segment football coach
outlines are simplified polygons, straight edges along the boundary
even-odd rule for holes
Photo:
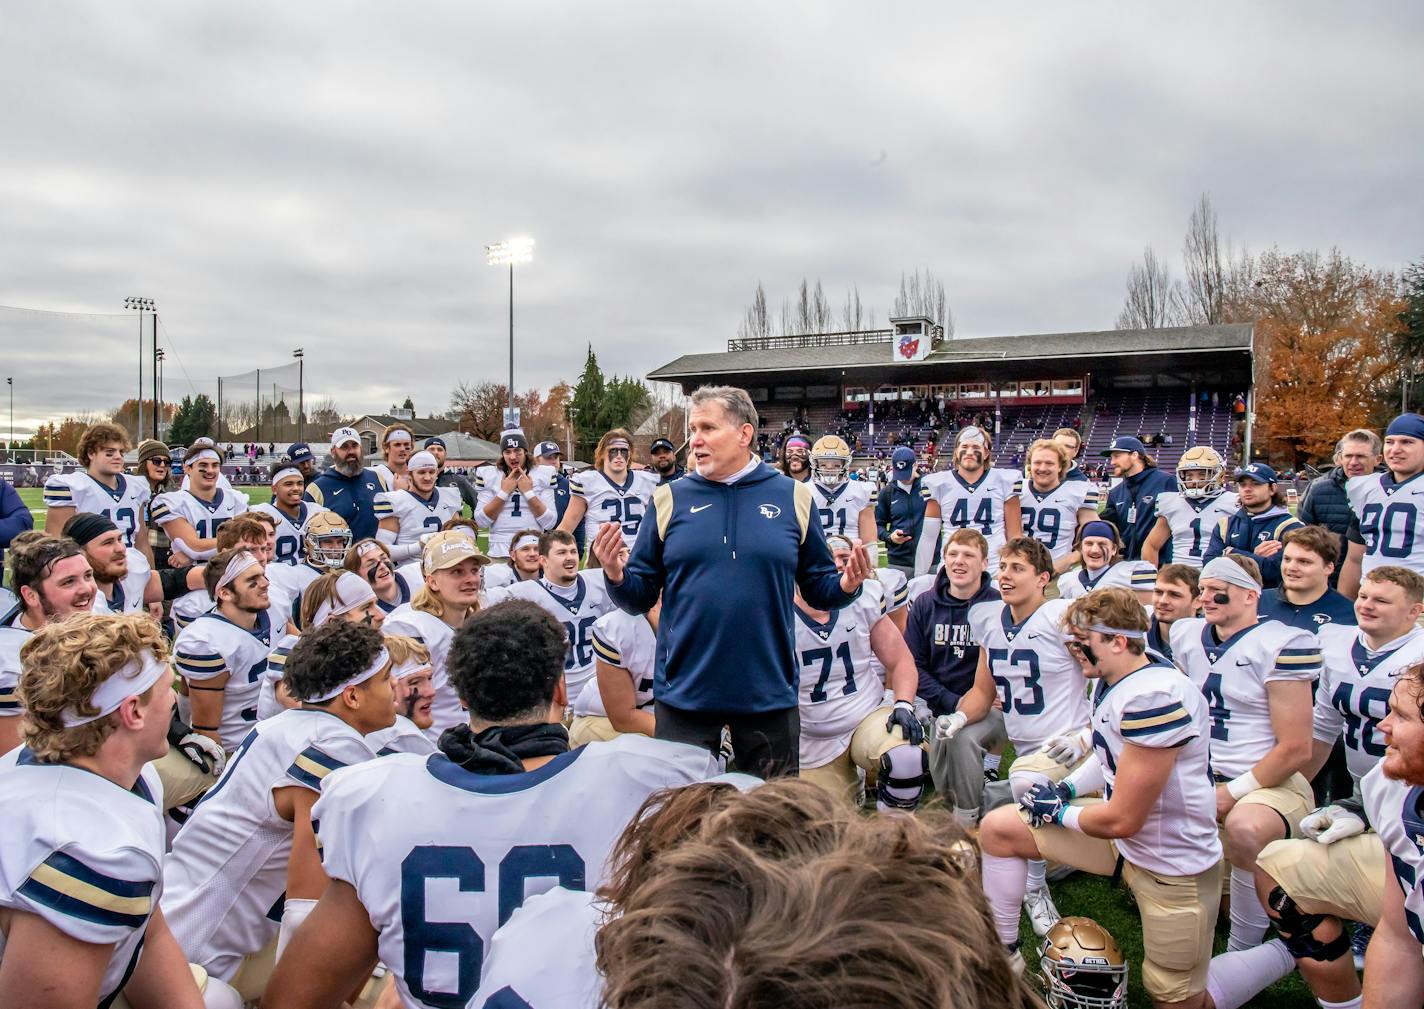
[[[624,553],[619,524],[602,525],[591,547],[604,572],[610,596],[625,612],[644,613],[662,596],[654,682],[656,737],[718,750],[723,726],[729,728],[738,769],[764,778],[797,773],[799,765],[799,667],[794,646],[794,589],[813,607],[836,611],[855,599],[872,568],[863,546],[857,546],[842,572],[837,572],[814,508],[809,484],[797,482],[760,461],[750,449],[758,428],[756,410],[746,391],[732,387],[701,387],[691,395],[689,461],[696,471],[655,489],[652,513],[643,520],[630,555]]]

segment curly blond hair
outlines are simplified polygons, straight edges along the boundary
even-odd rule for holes
[[[94,754],[118,725],[111,716],[71,728],[64,727],[62,712],[71,707],[82,715],[97,710],[88,703],[98,686],[147,650],[160,660],[165,660],[169,652],[160,627],[145,612],[120,615],[76,614],[40,629],[20,648],[21,670],[17,689],[24,709],[21,731],[24,742],[41,762],[57,762]],[[146,701],[152,688],[138,695]]]

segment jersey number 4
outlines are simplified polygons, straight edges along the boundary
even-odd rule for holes
[[[461,846],[427,845],[414,847],[401,863],[401,916],[404,939],[404,979],[414,998],[441,1009],[462,1009],[479,988],[485,942],[468,921],[427,921],[427,886],[431,880],[453,880],[459,892],[483,892],[486,888],[486,866],[472,848]],[[502,926],[525,899],[525,882],[530,879],[548,878],[569,889],[584,890],[586,883],[585,862],[572,846],[565,844],[547,845],[521,845],[510,848],[498,868],[498,924]],[[455,956],[456,990],[431,990],[425,986],[428,954]]]
[[[987,498],[980,501],[973,517],[972,523],[979,525],[981,533],[987,537],[993,530],[993,502]],[[968,499],[960,498],[955,501],[951,511],[949,523],[956,528],[967,528],[971,523],[968,511]]]

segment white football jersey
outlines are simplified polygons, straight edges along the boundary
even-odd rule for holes
[[[20,668],[20,649],[33,633],[21,621],[22,607],[16,603],[0,620],[0,717],[19,717],[23,712],[17,689]]]
[[[1222,519],[1228,519],[1238,511],[1241,505],[1235,492],[1224,492],[1212,498],[1188,498],[1179,491],[1161,492],[1157,498],[1157,516],[1166,520],[1171,533],[1172,561],[1200,569],[1203,565],[1204,553],[1210,543],[1212,531]]]
[[[252,506],[250,510],[263,513],[273,518],[277,526],[275,551],[273,563],[292,566],[302,563],[305,558],[305,546],[303,530],[307,521],[313,516],[328,509],[304,500],[298,503],[298,512],[295,518],[289,516],[270,501]]]
[[[1319,629],[1318,638],[1323,666],[1315,696],[1313,738],[1331,744],[1343,734],[1347,767],[1357,784],[1385,753],[1385,742],[1378,725],[1389,712],[1391,690],[1398,676],[1409,667],[1424,660],[1424,628],[1414,627],[1406,634],[1376,651],[1369,649],[1358,627],[1327,623]]]
[[[570,704],[575,705],[584,686],[595,676],[593,628],[597,619],[617,608],[609,596],[601,570],[589,569],[578,573],[574,585],[566,589],[555,585],[544,578],[513,584],[501,590],[501,599],[520,599],[532,602],[544,609],[564,626],[569,643],[565,664],[565,679]]]
[[[656,650],[656,634],[644,614],[633,615],[616,608],[597,618],[592,627],[592,643],[596,660],[622,670],[631,678],[635,694],[635,706],[640,709],[652,708]],[[607,712],[602,700],[597,675],[587,679],[573,707],[574,714],[607,717]]]
[[[1172,623],[1169,634],[1173,661],[1207,697],[1211,719],[1211,759],[1213,772],[1220,781],[1230,780],[1250,770],[1277,742],[1271,722],[1266,683],[1279,680],[1315,680],[1321,673],[1320,645],[1314,633],[1273,621],[1264,621],[1245,628],[1219,644],[1212,627],[1202,618],[1185,618]]]
[[[644,800],[654,790],[707,780],[718,773],[717,760],[706,749],[629,734],[609,742],[594,742],[562,754],[537,769],[517,775],[482,775],[467,771],[441,754],[428,757],[395,754],[339,771],[327,779],[314,811],[326,874],[353,886],[377,933],[379,958],[393,973],[405,1005],[433,1009],[467,1004],[479,987],[484,954],[494,934],[528,898],[556,886],[593,891],[607,880],[609,852]]]
[[[424,644],[430,655],[435,696],[432,705],[433,726],[423,732],[435,743],[445,729],[469,722],[468,712],[449,681],[446,671],[446,661],[455,630],[443,620],[427,612],[415,609],[409,604],[404,604],[388,614],[382,627],[383,633],[404,635],[414,638]]]
[[[1399,565],[1424,575],[1424,472],[1397,484],[1389,473],[1353,477],[1346,482],[1346,493],[1359,525],[1359,532],[1366,548],[1361,567],[1363,575],[1380,566]]]
[[[602,1009],[603,978],[596,966],[595,936],[606,912],[592,893],[559,886],[526,899],[503,926],[496,931],[487,951],[481,985],[469,1005],[475,1009]]]
[[[822,766],[838,757],[849,746],[849,737],[866,716],[882,706],[885,688],[883,667],[876,661],[870,644],[871,629],[883,617],[881,593],[865,592],[843,609],[830,611],[826,623],[818,623],[798,606],[794,607],[795,647],[799,665],[800,763],[806,769]]]
[[[543,503],[545,510],[542,518],[536,518],[520,491],[513,491],[496,518],[491,521],[485,513],[485,508],[498,492],[505,475],[496,465],[480,466],[475,473],[477,496],[474,518],[479,527],[488,529],[488,555],[492,557],[507,557],[512,536],[524,528],[541,530],[554,527],[557,514],[551,487],[535,473],[530,474],[534,495]]]
[[[151,575],[151,568],[145,556],[135,548],[126,549],[127,574],[113,585],[113,598],[106,598],[103,592],[96,587],[92,611],[99,614],[120,614],[136,612],[144,608],[143,598]]]
[[[1119,561],[1095,572],[1090,572],[1084,567],[1079,567],[1060,575],[1057,581],[1060,598],[1072,601],[1097,589],[1114,588],[1127,588],[1137,591],[1150,591],[1156,583],[1156,570],[1146,561]]]
[[[133,789],[127,790],[98,774],[71,765],[38,763],[27,747],[18,747],[0,758],[0,801],[5,809],[5,843],[0,846],[0,908],[32,913],[65,935],[91,945],[112,945],[99,988],[100,1006],[108,1006],[137,964],[151,913],[163,895],[164,824],[161,783],[152,765],[145,765]],[[5,958],[6,934],[0,930],[0,962]],[[65,965],[56,963],[49,969],[61,971]]]
[[[1416,940],[1424,944],[1424,807],[1424,788],[1388,778],[1384,775],[1382,765],[1376,765],[1360,783],[1369,823],[1375,828],[1391,860],[1395,876],[1404,898],[1404,915],[1406,924]]]
[[[304,560],[295,565],[269,564],[265,572],[269,582],[269,598],[272,611],[282,613],[284,622],[277,630],[285,628],[285,620],[290,619],[294,624],[298,623],[301,595],[310,584],[331,569],[314,567],[310,562]]]
[[[463,504],[458,487],[436,487],[431,497],[427,499],[412,490],[396,490],[377,496],[388,501],[392,516],[396,518],[399,524],[396,543],[402,545],[418,543],[422,535],[439,531],[449,519],[459,514]]]
[[[1068,651],[1063,641],[1062,616],[1070,604],[1066,599],[1047,600],[1021,624],[1013,625],[1011,608],[1000,600],[978,603],[968,611],[973,638],[983,648],[1002,706],[1007,734],[1019,756],[1035,754],[1051,737],[1083,728],[1089,724],[1089,704],[1086,681],[1079,664]]]
[[[906,587],[906,594],[907,604],[911,603],[921,595],[932,590],[934,586],[938,571],[910,578]]]
[[[270,651],[266,668],[261,676],[257,707],[257,719],[261,722],[287,709],[278,699],[275,691],[278,683],[284,675],[286,661],[292,649],[300,639],[298,635],[286,634],[280,638]]]
[[[625,545],[632,546],[643,518],[649,507],[653,492],[659,485],[659,479],[653,471],[629,470],[626,480],[620,487],[602,472],[592,467],[570,477],[570,489],[572,494],[583,499],[587,506],[584,518],[585,543],[592,544],[600,527],[611,520],[621,523]]]
[[[406,753],[424,756],[437,752],[438,747],[412,720],[404,715],[397,714],[395,722],[392,726],[366,735],[367,742],[378,756],[387,756],[396,753]]]
[[[203,681],[228,672],[230,676],[224,687],[222,715],[219,724],[219,736],[224,749],[230,752],[240,745],[257,720],[257,704],[272,645],[272,627],[269,610],[258,614],[254,628],[250,631],[236,625],[216,612],[204,614],[191,622],[180,631],[174,643],[174,666],[185,680]]]
[[[329,711],[289,709],[252,727],[215,785],[204,795],[177,834],[164,873],[166,892],[162,910],[187,958],[223,980],[231,980],[245,956],[259,951],[278,934],[295,826],[277,813],[271,792],[282,787],[298,787],[321,793],[323,780],[335,769],[375,758],[375,752],[358,731]]]
[[[1137,834],[1114,841],[1124,859],[1148,871],[1172,876],[1195,875],[1220,862],[1223,854],[1216,821],[1216,794],[1209,770],[1210,720],[1205,699],[1192,683],[1171,665],[1154,663],[1132,672],[1111,686],[1097,691],[1091,721],[1093,747],[1106,781],[1105,797],[1111,798],[1118,763],[1128,743],[1149,748],[1175,748],[1178,754],[1165,787]]]
[[[150,507],[150,516],[155,525],[164,526],[179,518],[186,519],[200,539],[214,538],[219,527],[229,519],[246,511],[246,500],[219,487],[215,489],[213,499],[205,501],[186,489],[157,495]],[[171,548],[196,560],[207,560],[215,554],[217,550],[192,551],[176,538],[172,538]]]
[[[941,511],[942,535],[946,540],[953,529],[972,528],[984,535],[989,544],[988,569],[992,577],[998,573],[998,553],[1006,540],[1004,504],[1010,497],[1019,497],[1022,486],[1022,476],[1014,470],[990,468],[974,483],[968,483],[954,470],[931,474],[921,479],[922,494],[926,499],[938,502]]]
[[[1049,550],[1055,562],[1072,551],[1078,523],[1078,510],[1085,508],[1096,511],[1099,505],[1099,493],[1097,487],[1089,481],[1064,481],[1047,493],[1040,493],[1027,478],[1019,495],[1022,512],[1022,523],[1024,534],[1042,542]]]
[[[812,481],[811,485],[813,501],[824,532],[828,535],[834,533],[856,539],[860,537],[859,517],[864,508],[874,506],[877,496],[875,485],[862,481],[847,480],[836,488],[826,488]]]
[[[147,480],[137,477],[119,474],[114,488],[109,488],[85,471],[81,470],[68,474],[51,476],[45,483],[43,497],[46,508],[73,508],[78,513],[92,513],[102,515],[114,522],[123,536],[126,546],[133,547],[137,530],[145,525],[145,510],[151,498],[151,493]]]
[[[884,588],[884,612],[890,613],[907,608],[912,600],[909,589],[909,581],[903,572],[895,568],[885,567],[874,570],[874,575]],[[934,583],[931,577],[930,586]]]

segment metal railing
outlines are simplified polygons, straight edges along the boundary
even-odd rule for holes
[[[895,333],[892,329],[740,338],[729,339],[727,346],[728,352],[815,348],[890,343]]]

